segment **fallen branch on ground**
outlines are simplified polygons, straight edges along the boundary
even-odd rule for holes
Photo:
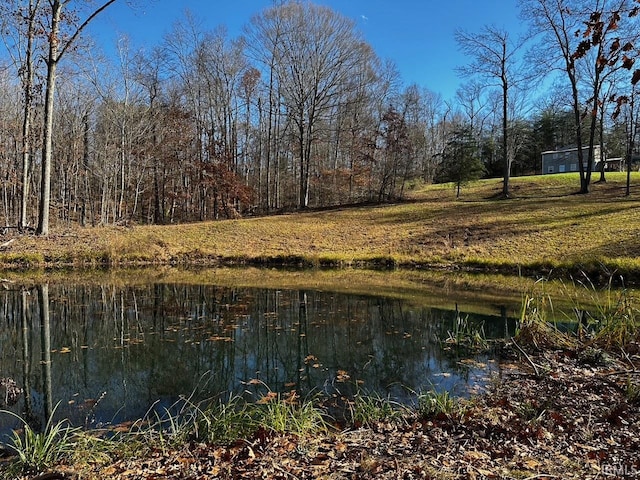
[[[13,238],[9,240],[8,241],[1,244],[0,245],[0,249],[5,249],[9,247],[9,246],[17,239]]]

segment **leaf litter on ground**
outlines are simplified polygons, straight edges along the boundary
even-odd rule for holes
[[[530,353],[530,358],[538,367],[536,372],[526,363],[508,362],[490,383],[488,391],[461,402],[461,407],[453,413],[421,417],[416,413],[407,414],[400,419],[373,422],[365,427],[344,429],[311,438],[259,429],[252,437],[223,446],[191,441],[177,448],[152,449],[140,457],[113,458],[109,464],[59,465],[52,471],[60,478],[89,479],[227,479],[246,478],[279,479],[567,479],[632,478],[640,476],[640,401],[632,388],[640,382],[639,356],[627,354],[600,362],[580,351],[548,351]]]

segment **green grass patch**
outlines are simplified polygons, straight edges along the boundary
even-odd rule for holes
[[[417,400],[417,410],[420,417],[425,418],[441,416],[450,417],[462,412],[462,404],[460,400],[454,397],[447,390],[439,392],[434,390],[419,393]]]
[[[195,440],[224,445],[229,444],[241,438],[246,438],[255,430],[256,426],[253,414],[247,403],[239,397],[232,396],[225,401],[221,400],[214,401],[204,406],[198,406],[192,410],[193,428],[192,435]]]
[[[20,420],[23,425],[22,431],[14,431],[7,446],[11,450],[16,453],[16,460],[13,465],[13,469],[17,472],[28,473],[36,473],[41,472],[68,457],[74,452],[76,446],[75,437],[80,430],[72,427],[64,420],[53,422],[54,409],[43,431],[37,432],[24,420],[13,412],[5,411],[0,412],[14,417]]]
[[[328,428],[322,411],[315,406],[312,401],[302,401],[296,397],[295,393],[283,395],[270,392],[254,405],[256,421],[258,425],[268,431],[280,434],[287,433],[297,435],[302,437],[326,432]]]
[[[408,409],[402,405],[387,398],[374,394],[367,394],[362,392],[358,392],[353,399],[347,402],[347,419],[349,424],[357,428],[364,426],[371,426],[377,423],[382,422],[398,421],[406,416]]]
[[[447,338],[441,341],[445,350],[452,350],[464,352],[479,353],[487,351],[490,347],[490,343],[486,336],[484,329],[484,324],[476,325],[469,321],[468,315],[462,316],[458,311],[454,327],[447,332]]]

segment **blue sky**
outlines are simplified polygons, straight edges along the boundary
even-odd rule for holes
[[[356,21],[357,26],[380,57],[395,61],[405,84],[416,83],[442,95],[445,100],[452,99],[461,80],[454,69],[468,61],[459,51],[453,37],[454,32],[458,27],[470,32],[477,31],[485,25],[495,25],[516,33],[522,29],[515,0],[316,0],[315,3],[325,5]],[[183,18],[185,10],[190,10],[202,23],[204,29],[211,29],[224,24],[232,37],[239,35],[243,27],[253,15],[272,5],[272,0],[133,0],[134,6],[129,6],[125,0],[119,0],[96,20],[91,30],[101,43],[113,44],[118,35],[127,34],[134,48],[158,45],[164,34],[168,33],[176,20]],[[103,45],[109,51],[109,45]]]

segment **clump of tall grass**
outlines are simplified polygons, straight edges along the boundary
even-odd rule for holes
[[[229,444],[241,438],[245,438],[254,432],[258,427],[250,404],[240,397],[231,395],[227,400],[219,399],[209,399],[194,403],[191,397],[182,399],[158,413],[155,404],[151,407],[145,416],[134,424],[122,437],[125,442],[139,442],[145,445],[152,445],[157,448],[164,449],[182,445],[191,440],[216,444]]]
[[[548,320],[550,313],[553,318],[553,305],[550,297],[544,294],[527,295],[523,302],[523,306],[516,333],[515,339],[519,342],[541,348],[563,348],[567,349],[586,348],[600,348],[606,350],[626,349],[633,343],[637,344],[640,339],[640,309],[637,301],[627,288],[614,289],[611,280],[603,290],[598,290],[587,278],[587,282],[578,282],[578,286],[582,286],[587,299],[585,306],[576,294],[574,300],[573,317],[565,316],[576,328],[561,331],[555,322]],[[575,286],[567,291],[575,292]],[[584,294],[580,298],[585,298]]]
[[[417,410],[420,417],[424,418],[445,415],[443,416],[450,417],[463,410],[459,400],[451,395],[449,391],[446,390],[439,392],[435,390],[429,390],[418,394],[417,399]]]
[[[548,320],[549,312],[553,312],[553,304],[549,296],[543,294],[541,295],[527,295],[524,300],[514,339],[520,344],[531,345],[538,349],[553,348],[565,348],[570,349],[576,346],[575,338],[565,332],[559,330],[556,323]]]
[[[228,399],[210,399],[195,403],[189,398],[184,399],[159,413],[148,414],[132,428],[129,436],[141,438],[145,444],[155,446],[162,449],[183,444],[192,440],[222,445],[229,444],[241,439],[250,437],[257,431],[261,429],[277,433],[286,433],[303,436],[327,431],[328,425],[322,410],[316,407],[312,400],[301,400],[294,391],[285,395],[269,391],[258,400],[252,403],[241,396],[230,395]]]
[[[193,406],[193,424],[191,434],[195,440],[218,444],[229,444],[241,438],[249,436],[256,428],[255,421],[248,404],[240,397],[231,395],[227,400],[215,400],[203,406]]]
[[[490,347],[490,343],[487,339],[484,329],[484,324],[476,325],[469,321],[468,316],[462,316],[457,314],[456,321],[453,329],[447,332],[447,339],[443,342],[446,347],[459,349],[476,353],[487,351]]]
[[[176,411],[177,403],[167,408],[163,408],[163,412],[156,411],[157,401],[147,412],[142,418],[134,422],[127,432],[120,432],[120,436],[123,443],[130,446],[133,445],[134,449],[139,449],[145,446],[153,446],[164,451],[169,448],[182,444],[188,439],[192,429],[192,418],[190,414],[184,411]]]
[[[75,441],[73,451],[70,457],[72,463],[77,465],[84,464],[103,464],[111,462],[114,456],[119,455],[123,455],[123,443],[119,442],[117,438],[111,438],[103,435],[104,431],[78,431],[75,437]],[[132,445],[127,445],[132,451],[135,449]]]
[[[586,333],[589,344],[595,346],[609,350],[614,349],[625,349],[633,342],[638,342],[640,335],[638,328],[640,324],[640,310],[636,300],[628,289],[624,288],[618,290],[613,288],[610,281],[603,294],[596,296],[597,292],[593,284],[588,285],[596,298],[595,307],[591,312],[584,310],[578,306],[575,311],[583,312],[579,327],[581,334]]]
[[[397,402],[395,402],[388,398],[384,398],[377,394],[366,394],[358,392],[353,398],[347,402],[347,409],[346,413],[348,420],[352,425],[357,427],[364,426],[370,426],[382,421],[395,421],[401,419],[407,412],[407,408]]]
[[[302,436],[324,432],[328,431],[328,424],[321,410],[315,406],[311,400],[301,400],[294,391],[284,395],[269,391],[268,393],[255,403],[251,405],[252,417],[256,419],[257,425],[267,430],[277,433],[291,433],[295,435]]]
[[[9,442],[5,446],[16,454],[15,461],[13,467],[21,472],[40,472],[56,464],[73,453],[76,447],[76,435],[80,432],[80,428],[72,427],[65,419],[54,423],[55,407],[43,431],[38,433],[30,426],[28,422],[18,415],[9,411],[0,412],[14,417],[22,423],[22,432],[12,431]]]

